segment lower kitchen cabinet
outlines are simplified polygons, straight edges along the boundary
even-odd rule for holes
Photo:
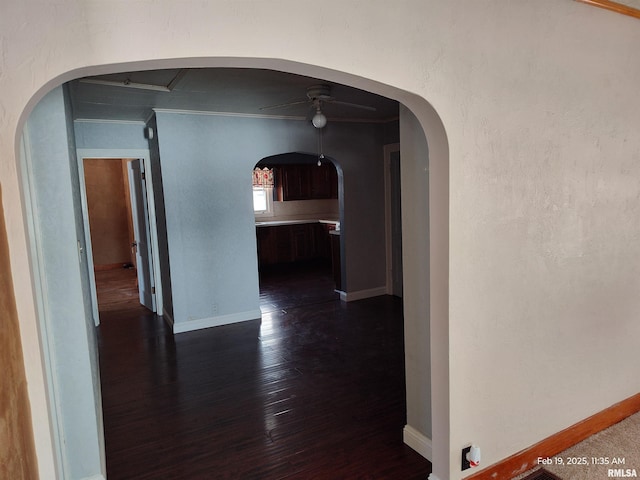
[[[257,232],[258,261],[260,266],[275,265],[273,264],[313,260],[322,258],[328,260],[330,256],[329,232],[324,225],[319,223],[302,224],[271,226],[256,226]]]
[[[278,247],[277,230],[271,227],[257,227],[256,231],[258,260],[259,266],[263,266],[277,263],[278,255]]]

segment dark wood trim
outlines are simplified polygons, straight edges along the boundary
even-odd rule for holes
[[[578,423],[539,442],[534,445],[511,456],[469,477],[464,480],[481,480],[510,479],[536,466],[539,457],[550,457],[556,455],[591,436],[611,426],[640,411],[640,393],[633,396],[614,405]]]
[[[102,271],[119,269],[123,268],[123,265],[127,262],[119,262],[121,263],[109,264],[94,265],[94,271]]]
[[[635,8],[616,2],[609,0],[575,0],[577,1],[595,6],[612,11],[640,19],[640,9]]]

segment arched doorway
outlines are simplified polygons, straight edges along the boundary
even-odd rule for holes
[[[404,250],[406,255],[413,255],[416,260],[416,270],[405,272],[405,284],[415,284],[418,290],[415,297],[405,292],[405,299],[413,307],[408,310],[408,316],[417,324],[422,324],[429,319],[428,333],[417,338],[419,344],[411,347],[420,349],[423,353],[428,350],[426,343],[430,343],[431,375],[431,415],[434,421],[432,430],[434,462],[448,462],[449,453],[448,436],[448,339],[447,335],[448,321],[448,146],[443,126],[435,111],[424,100],[397,89],[346,74],[300,64],[278,61],[273,61],[271,66],[291,72],[307,74],[311,72],[335,81],[340,81],[395,98],[410,107],[401,111],[401,147],[403,162],[402,167],[415,182],[403,182],[403,204],[413,204],[418,223],[407,223],[402,237],[414,243]],[[62,428],[74,429],[74,420],[64,416],[56,418]],[[64,403],[64,399],[54,396],[50,411],[59,413],[59,406]],[[88,396],[89,409],[99,412],[99,403],[95,397]],[[49,357],[50,367],[49,374],[55,379],[57,371],[54,358]],[[77,286],[83,282],[81,269],[68,273],[77,279]],[[31,183],[27,196],[43,186]],[[85,365],[89,377],[96,375],[96,370]],[[39,277],[46,268],[43,263],[34,276]],[[210,59],[205,62],[209,66],[216,66],[216,59]],[[51,342],[50,347],[55,348],[53,339],[44,338],[43,343]],[[190,62],[176,60],[176,66],[183,66]],[[43,322],[47,321],[47,305],[44,306]],[[424,300],[425,288],[430,292],[426,304]],[[36,213],[32,212],[36,224],[41,220]],[[242,66],[250,65],[252,60],[243,60]],[[89,344],[85,349],[90,357],[92,349]],[[99,448],[100,438],[91,442]],[[73,209],[74,200],[72,195],[68,200]],[[429,148],[427,153],[425,137],[429,142]],[[69,224],[75,223],[70,213]],[[426,189],[428,204],[424,204]],[[114,66],[112,72],[122,67]],[[68,188],[72,192],[74,187],[70,184]],[[30,172],[23,172],[28,179]]]
[[[326,156],[320,161],[317,154],[291,152],[263,158],[254,167],[254,208],[258,249],[258,267],[261,275],[278,270],[314,271],[326,277],[328,269],[333,279],[333,286],[327,281],[327,293],[341,293],[342,282],[340,226],[345,211],[339,195],[341,176],[333,161]],[[263,187],[259,179],[264,176],[262,172],[268,172],[268,184]]]

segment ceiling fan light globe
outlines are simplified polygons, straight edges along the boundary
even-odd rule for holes
[[[315,128],[319,129],[323,128],[326,124],[327,123],[327,119],[325,115],[321,112],[317,112],[312,119],[312,123]]]

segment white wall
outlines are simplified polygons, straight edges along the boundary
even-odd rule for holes
[[[484,10],[480,2],[469,2],[468,18],[480,18],[466,42],[465,63],[456,62],[455,96],[446,120],[451,150],[450,402],[452,455],[472,440],[483,447],[483,462],[489,465],[640,391],[640,362],[633,358],[639,339],[640,283],[640,151],[640,97],[628,98],[640,78],[640,23],[636,20],[574,2],[509,2]]]
[[[273,216],[269,217],[257,217],[256,221],[284,221],[289,220],[314,219],[339,220],[339,203],[337,199],[318,199],[314,200],[273,201]]]
[[[0,72],[0,176],[29,387],[41,472],[47,474],[47,443],[40,423],[44,401],[38,342],[15,155],[23,120],[49,87],[82,74],[167,65],[272,67],[349,83],[404,101],[426,130],[429,152],[431,348],[432,352],[434,471],[441,479],[459,479],[459,449],[471,440],[483,447],[483,463],[490,464],[639,391],[640,366],[637,361],[640,261],[639,140],[640,98],[635,94],[640,76],[638,21],[575,1],[541,0],[535,2],[404,0],[389,8],[388,1],[282,1],[276,9],[268,2],[197,2],[147,1],[42,2],[6,0],[0,8]],[[403,237],[414,234],[407,225]]]

